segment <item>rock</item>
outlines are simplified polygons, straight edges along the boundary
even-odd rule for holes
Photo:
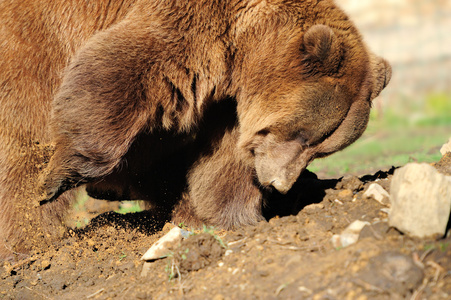
[[[352,201],[353,197],[353,193],[352,191],[348,189],[341,190],[338,194],[339,199],[345,201]]]
[[[144,277],[150,272],[152,266],[152,262],[158,259],[164,258],[168,256],[175,247],[185,238],[189,237],[192,233],[178,227],[174,227],[166,234],[151,246],[147,252],[142,256],[141,260],[145,261],[141,272],[141,276]]]
[[[339,235],[334,235],[331,240],[334,247],[337,248],[342,247],[346,247],[357,242],[359,238],[359,235],[361,231],[365,226],[370,225],[370,224],[371,223],[358,220],[357,220],[352,223]]]
[[[306,213],[307,214],[314,214],[319,212],[325,208],[324,204],[320,203],[313,203],[315,204],[311,204],[304,207],[302,211]]]
[[[361,190],[363,188],[363,184],[361,180],[358,177],[350,175],[346,175],[348,176],[345,176],[337,183],[336,188],[339,189],[348,189],[354,192]]]
[[[359,235],[359,240],[363,239],[364,238],[371,238],[375,239],[382,240],[389,230],[390,228],[387,222],[381,221],[377,222],[373,222],[370,226],[365,226],[362,230]]]
[[[424,274],[422,269],[417,266],[411,257],[398,252],[391,251],[382,253],[377,256],[371,258],[367,266],[357,273],[357,279],[376,289],[389,293],[394,296],[396,295],[401,296],[396,298],[409,299],[412,291],[419,287],[423,280]]]
[[[437,235],[444,236],[451,210],[451,177],[441,174],[433,167],[427,164],[411,163],[395,171],[390,187],[391,193],[391,209],[389,215],[389,225],[396,228],[402,232],[420,238]]]
[[[178,227],[174,227],[165,235],[152,245],[150,249],[142,256],[141,260],[147,261],[151,261],[162,258],[166,257],[170,253],[170,249],[177,245],[183,238],[187,238],[190,234],[190,232],[182,229]]]
[[[446,153],[450,153],[451,151],[451,137],[446,144],[445,144],[441,147],[440,152],[442,155],[443,157]]]
[[[41,266],[40,266],[42,270],[46,270],[50,268],[50,264],[51,265],[49,260],[45,260],[41,261]]]
[[[384,205],[388,205],[390,203],[389,200],[390,195],[388,193],[383,187],[376,183],[372,183],[368,188],[363,195],[364,197],[368,198],[372,198]]]

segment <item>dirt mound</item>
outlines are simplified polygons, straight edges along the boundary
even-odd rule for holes
[[[208,230],[187,239],[167,258],[153,262],[146,278],[140,275],[143,264],[140,258],[152,244],[169,230],[158,217],[144,213],[122,215],[114,213],[103,214],[93,219],[86,229],[69,231],[68,236],[52,249],[41,253],[35,253],[16,263],[4,263],[1,274],[0,293],[2,299],[123,299],[245,299],[406,299],[449,299],[451,295],[451,240],[449,236],[440,240],[415,239],[402,234],[387,225],[387,206],[363,195],[370,184],[376,182],[388,191],[394,169],[362,177],[351,176],[330,180],[321,180],[311,173],[304,174],[300,185],[291,194],[290,202],[269,203],[265,212],[270,221],[232,231],[215,232]],[[331,241],[334,235],[340,235],[355,219],[367,224],[360,233],[358,242],[347,247],[336,247]],[[434,166],[445,173],[451,166],[449,154]]]

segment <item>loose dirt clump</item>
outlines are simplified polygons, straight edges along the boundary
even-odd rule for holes
[[[231,231],[204,231],[188,238],[166,258],[153,262],[146,276],[140,276],[144,263],[140,259],[149,247],[171,229],[158,216],[143,212],[131,214],[104,213],[93,219],[85,229],[68,230],[66,237],[52,248],[26,256],[18,256],[18,261],[4,263],[1,272],[0,299],[242,299],[449,299],[451,295],[451,239],[449,235],[439,240],[411,238],[388,226],[388,206],[363,195],[370,184],[376,182],[388,192],[394,169],[360,177],[348,176],[338,179],[320,180],[313,173],[306,172],[298,185],[285,197],[277,198],[264,209],[269,221]],[[346,247],[334,246],[332,237],[340,234],[355,220],[367,222],[358,237],[358,241]],[[451,166],[449,154],[434,166],[445,174]]]
[[[177,250],[173,258],[176,263],[181,274],[184,274],[193,271],[197,271],[218,261],[225,251],[216,238],[212,234],[206,233],[200,233],[202,234],[195,235],[182,242],[180,246]]]

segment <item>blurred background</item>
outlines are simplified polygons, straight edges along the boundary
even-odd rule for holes
[[[451,136],[451,0],[336,0],[337,4],[346,11],[360,30],[369,48],[375,53],[385,58],[391,63],[393,70],[391,82],[374,103],[369,126],[362,138],[348,148],[327,158],[314,161],[309,169],[322,177],[335,177],[350,173],[360,175],[395,166],[401,166],[411,161],[428,162],[438,161],[441,156],[439,149]]]

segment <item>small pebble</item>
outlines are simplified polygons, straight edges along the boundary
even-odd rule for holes
[[[333,235],[331,239],[332,244],[335,248],[346,247],[357,242],[361,231],[365,226],[370,225],[370,224],[371,223],[358,220],[357,220],[352,223],[339,235]]]
[[[384,205],[389,205],[389,198],[390,196],[386,190],[380,185],[376,183],[372,183],[368,188],[363,195],[364,197],[369,198],[375,199],[375,200]]]

